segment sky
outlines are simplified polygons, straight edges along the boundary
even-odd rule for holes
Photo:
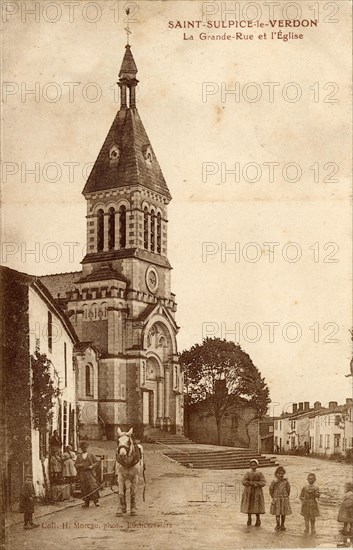
[[[352,395],[352,378],[347,378],[351,353],[351,269],[350,106],[350,5],[344,0],[338,4],[338,13],[311,10],[312,2],[300,1],[301,17],[285,9],[282,1],[270,19],[265,3],[225,2],[174,1],[106,2],[42,2],[36,13],[28,13],[35,3],[10,4],[3,13],[2,176],[1,264],[36,275],[79,270],[86,240],[86,208],[82,189],[119,106],[116,83],[126,41],[124,10],[130,5],[130,41],[138,71],[138,109],[173,198],[169,206],[168,255],[172,268],[172,288],[177,300],[178,343],[180,352],[210,335],[240,342],[269,384],[275,415],[290,402],[343,401]],[[254,17],[253,8],[266,28],[174,28],[192,21],[227,23]],[[309,20],[318,17],[318,25],[310,28],[282,28],[275,22],[286,19]],[[200,39],[200,34],[233,36],[242,31],[241,38],[226,40]],[[303,38],[284,41],[270,32],[303,34]],[[224,8],[238,10],[234,15],[224,13]]]

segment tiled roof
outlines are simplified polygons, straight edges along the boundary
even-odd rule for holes
[[[126,76],[130,76],[130,75],[134,76],[136,75],[138,71],[132,54],[131,51],[130,45],[125,46],[126,50],[124,56],[119,74],[119,77]]]
[[[136,321],[144,321],[150,314],[154,309],[156,306],[156,304],[150,304],[141,312],[135,320]]]
[[[136,108],[121,108],[118,112],[105,140],[83,190],[83,194],[90,193],[127,186],[140,185],[163,195],[170,201],[171,196],[158,162],[150,144],[149,140]],[[119,160],[112,162],[109,156],[110,150],[114,143],[119,149]],[[147,146],[151,153],[151,161],[145,160]]]
[[[94,345],[92,341],[87,341],[85,342],[80,342],[76,343],[74,347],[74,351],[79,353],[79,352],[83,353],[88,347],[90,347],[95,351],[97,355],[99,355],[99,351],[97,347]]]
[[[128,283],[128,280],[122,274],[115,270],[109,265],[101,265],[91,273],[85,277],[82,278],[77,282],[81,283],[92,282],[96,281],[109,280],[113,279],[121,281]]]
[[[48,275],[40,276],[38,277],[40,281],[44,284],[51,294],[54,299],[61,298],[66,298],[66,293],[75,289],[77,281],[81,275],[81,271],[74,271],[76,272],[71,272]]]
[[[46,302],[51,309],[58,315],[70,334],[74,343],[77,343],[78,339],[75,331],[68,318],[57,302],[56,298],[51,292],[47,285],[42,281],[43,277],[29,275],[0,265],[0,287],[2,287],[5,280],[8,280],[34,287]],[[59,275],[72,275],[72,273],[67,273]]]
[[[149,251],[141,249],[135,248],[125,248],[118,250],[113,250],[91,253],[87,254],[82,261],[83,264],[103,261],[107,262],[112,260],[126,258],[134,257],[154,264],[155,265],[159,265],[164,267],[171,268],[170,264],[167,258],[158,254],[155,254]]]

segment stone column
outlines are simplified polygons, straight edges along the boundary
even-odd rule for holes
[[[108,232],[108,215],[104,214],[103,218],[104,236],[104,240],[103,251],[108,251],[108,237],[109,239]]]
[[[165,366],[165,371],[164,392],[164,420],[165,426],[167,431],[170,431],[170,400],[170,366],[168,365],[169,366]]]
[[[120,230],[119,215],[119,211],[116,211],[115,214],[115,247],[114,245],[115,250],[119,250],[120,246]]]
[[[157,378],[157,424],[159,424],[160,428],[163,429],[163,412],[164,382],[163,378]]]

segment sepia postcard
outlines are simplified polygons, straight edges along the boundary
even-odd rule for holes
[[[1,243],[1,548],[8,550],[116,549],[199,550],[257,548],[348,548],[353,546],[353,381],[351,144],[352,140],[352,4],[350,0],[43,0],[1,1],[2,48]]]

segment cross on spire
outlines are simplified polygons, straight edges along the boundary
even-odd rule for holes
[[[127,16],[127,25],[124,30],[126,31],[127,37],[127,45],[129,45],[129,35],[131,35],[132,34],[130,30],[129,24],[129,20]],[[128,8],[127,7],[126,12],[126,13],[128,17],[130,13],[130,9]]]

